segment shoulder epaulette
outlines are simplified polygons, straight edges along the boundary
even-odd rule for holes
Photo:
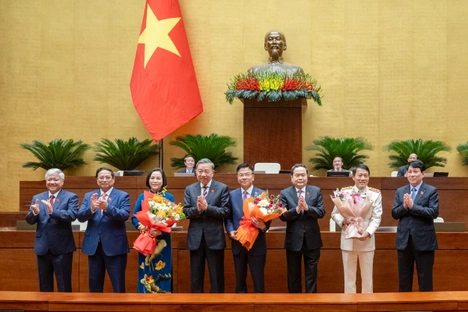
[[[374,192],[379,193],[382,192],[378,189],[371,187],[369,187],[369,191],[370,190]]]
[[[346,190],[354,188],[352,187],[354,186],[349,186],[347,187],[343,187],[342,190]]]

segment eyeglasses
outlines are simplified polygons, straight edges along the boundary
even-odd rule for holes
[[[247,178],[252,176],[254,174],[250,173],[242,173],[238,174],[238,177],[242,178],[243,177],[247,177]]]

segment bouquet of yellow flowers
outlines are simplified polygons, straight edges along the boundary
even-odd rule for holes
[[[173,203],[165,198],[160,194],[154,194],[145,190],[144,195],[144,199],[142,202],[142,210],[135,214],[135,216],[141,225],[145,226],[147,230],[141,233],[139,237],[135,241],[133,247],[138,251],[144,255],[150,255],[154,253],[156,248],[156,238],[149,236],[149,229],[153,229],[168,233],[171,233],[171,226],[177,222],[185,218],[182,205]]]
[[[279,195],[277,196],[272,195],[268,197],[268,193],[263,192],[260,196],[247,198],[243,203],[243,209],[244,215],[240,221],[240,225],[237,231],[236,238],[247,250],[251,249],[258,235],[258,230],[256,226],[252,224],[251,218],[254,217],[265,222],[278,218],[286,209],[282,205],[279,199]]]

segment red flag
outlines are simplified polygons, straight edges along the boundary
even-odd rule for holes
[[[147,0],[138,44],[130,86],[134,105],[145,126],[156,142],[202,113],[203,109],[192,60],[179,5],[178,0]]]

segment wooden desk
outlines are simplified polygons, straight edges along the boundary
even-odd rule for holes
[[[36,257],[33,249],[35,231],[12,231],[0,231],[0,291],[38,291],[38,287]],[[434,291],[468,291],[468,232],[463,233],[438,233],[439,249],[435,254],[434,279]],[[340,246],[340,233],[330,232],[322,232],[323,246],[318,267],[318,293],[343,293],[343,269]],[[393,292],[398,290],[397,261],[397,253],[395,249],[395,233],[376,233],[376,249],[374,263],[374,292]],[[268,232],[267,237],[268,252],[267,256],[265,278],[265,289],[267,293],[287,293],[286,255],[283,247],[284,241],[284,232]],[[189,267],[190,259],[190,253],[186,248],[186,232],[174,232],[171,234],[173,253],[173,289],[175,293],[190,293],[190,271]],[[75,241],[78,249],[74,254],[73,261],[72,285],[75,292],[88,292],[88,275],[87,256],[81,252],[81,244],[83,240],[84,232],[74,232]],[[126,286],[129,293],[136,293],[138,262],[138,256],[136,250],[131,250],[129,255],[126,276]],[[225,286],[226,292],[234,292],[235,283],[232,253],[228,239],[228,247],[225,251]],[[137,238],[138,232],[127,232],[129,240],[131,243]],[[111,285],[106,274],[105,291],[112,292]],[[209,289],[208,274],[206,269],[205,282],[205,292]],[[253,290],[253,285],[249,275],[248,280],[248,289]],[[413,290],[417,291],[417,281],[415,277]],[[464,304],[468,307],[468,296]],[[358,291],[361,285],[358,281]]]
[[[363,294],[169,294],[165,295],[159,294],[153,295],[101,293],[57,293],[17,292],[5,291],[0,293],[0,309],[34,311],[136,311],[147,312],[162,311],[167,312],[178,311],[263,312],[286,311],[406,311],[414,310],[447,311],[467,311],[466,303],[468,292],[439,292],[417,293],[385,293]]]

